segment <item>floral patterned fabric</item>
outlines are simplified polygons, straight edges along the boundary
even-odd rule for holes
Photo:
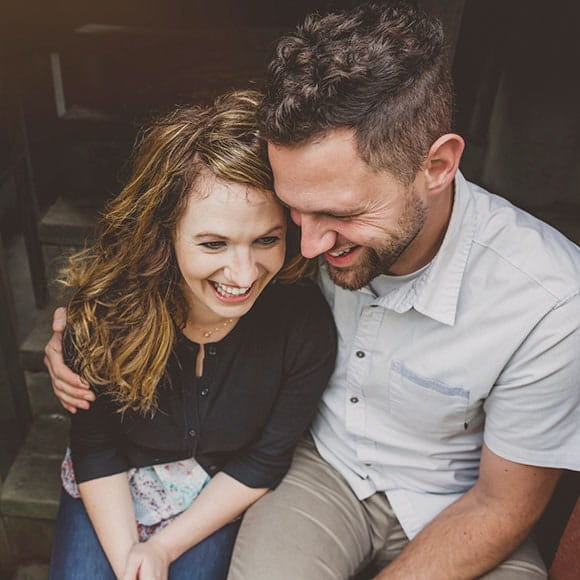
[[[169,463],[139,468],[133,468],[128,471],[129,485],[133,501],[140,540],[144,541],[154,533],[168,524],[178,515],[190,506],[193,501],[209,481],[210,477],[207,472],[192,458]],[[61,480],[64,488],[73,498],[81,498],[76,481],[70,449],[67,449],[61,468]]]

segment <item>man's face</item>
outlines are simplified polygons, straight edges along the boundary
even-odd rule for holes
[[[425,223],[428,208],[426,202],[418,192],[415,183],[405,186],[387,171],[375,171],[362,160],[357,151],[352,131],[344,129],[333,131],[320,140],[294,147],[286,147],[269,144],[268,151],[275,178],[275,190],[281,201],[290,207],[293,220],[301,227],[301,252],[307,258],[323,255],[328,265],[329,273],[335,283],[347,289],[359,289],[381,274],[401,274],[407,272],[397,271],[397,265],[403,256],[412,250]]]

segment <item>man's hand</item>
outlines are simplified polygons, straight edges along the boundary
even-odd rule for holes
[[[167,580],[169,567],[171,563],[169,555],[163,548],[161,544],[148,541],[143,543],[135,544],[128,555],[126,568],[121,580]]]
[[[76,413],[77,408],[89,409],[89,401],[95,401],[95,394],[89,389],[89,385],[84,382],[81,377],[72,371],[64,364],[62,350],[62,338],[66,323],[66,308],[57,308],[54,313],[52,326],[53,334],[45,349],[44,363],[50,375],[54,393],[60,401],[61,405],[69,412]]]

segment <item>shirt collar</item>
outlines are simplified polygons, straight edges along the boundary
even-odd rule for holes
[[[455,192],[451,216],[443,242],[436,256],[422,274],[411,282],[377,299],[376,303],[397,312],[401,313],[413,308],[422,314],[449,326],[453,326],[455,322],[459,293],[467,261],[476,230],[476,217],[472,209],[472,196],[467,182],[459,171],[455,179]],[[371,292],[367,287],[360,290],[366,293]]]

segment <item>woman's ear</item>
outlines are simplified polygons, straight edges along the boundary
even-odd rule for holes
[[[423,165],[423,171],[426,185],[429,192],[433,193],[437,193],[443,190],[449,186],[455,177],[464,148],[464,140],[459,135],[450,133],[439,137],[432,145],[430,149],[426,160]]]

